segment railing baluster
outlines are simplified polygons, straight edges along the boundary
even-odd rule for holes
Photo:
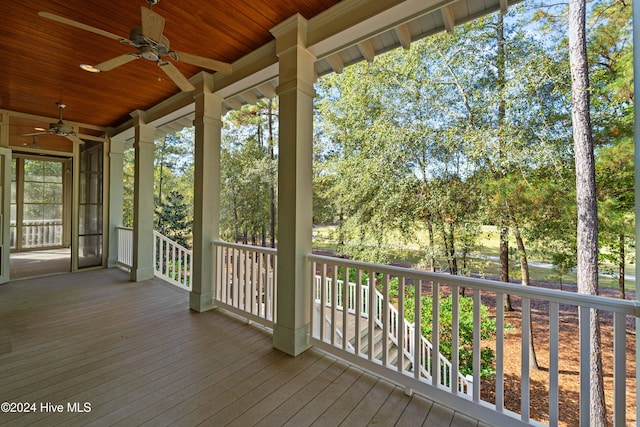
[[[389,274],[383,274],[382,287],[382,329],[382,353],[381,357],[382,365],[386,367],[389,363],[388,356],[389,350],[388,346],[389,340],[389,330],[390,326],[389,309]]]
[[[614,318],[614,388],[614,426],[619,427],[626,425],[626,316],[622,313],[615,313]]]
[[[580,351],[580,426],[588,426],[590,422],[590,313],[590,309],[586,307],[579,307]]]
[[[405,324],[404,301],[405,276],[400,276],[398,282],[398,318],[402,325],[398,327],[398,343],[397,347],[398,355],[397,371],[400,373],[403,373],[405,369],[405,364],[404,362],[406,346],[405,343]]]
[[[481,357],[480,359],[481,351],[480,328],[481,324],[480,311],[480,304],[481,302],[479,289],[473,289],[473,316],[474,320],[473,331],[473,397],[474,402],[479,402],[480,394],[480,385]]]
[[[347,349],[347,345],[349,341],[349,329],[347,323],[347,318],[349,303],[349,268],[344,266],[344,272],[342,286],[342,326],[342,332],[343,336],[342,341],[342,348],[345,352]]]
[[[231,298],[230,292],[231,288],[231,273],[232,253],[233,249],[231,248],[225,247],[225,253],[224,251],[225,259],[224,267],[225,277],[225,281],[223,289],[224,291],[224,302],[228,304],[230,302]]]
[[[334,266],[332,270],[331,281],[331,309],[330,320],[331,318],[330,341],[332,346],[335,346],[336,330],[336,313],[338,302],[337,297],[337,293],[338,279],[337,281],[338,273],[338,267]]]
[[[269,277],[267,289],[268,305],[268,312],[267,319],[276,322],[276,298],[277,288],[276,284],[277,274],[277,265],[276,254],[268,257],[269,261]]]
[[[248,251],[245,251],[245,255],[244,280],[243,279],[244,285],[243,287],[244,291],[244,308],[247,312],[251,312],[252,307],[251,296],[251,292],[250,288],[252,285],[252,279],[251,274],[252,270],[251,263],[252,253]]]
[[[459,286],[455,285],[451,287],[452,303],[452,357],[451,361],[452,367],[452,381],[458,383],[459,365],[459,326],[460,322],[459,309],[459,299],[460,293]],[[452,385],[451,390],[454,395],[458,393],[459,387],[453,387]]]
[[[368,339],[368,358],[371,362],[374,358],[374,337],[376,310],[374,305],[376,297],[375,286],[375,272],[370,269],[368,277],[367,289],[368,295],[368,308],[369,312],[367,337]]]
[[[421,297],[422,279],[417,279],[414,284],[414,334],[413,338],[414,354],[413,366],[414,368],[414,378],[419,381],[421,376],[422,358],[421,341],[422,337],[421,328]]]
[[[496,411],[503,412],[504,408],[504,302],[504,293],[496,293],[496,355],[495,359],[496,363],[496,395],[495,399]]]
[[[442,382],[440,374],[440,356],[439,358],[440,340],[439,334],[440,326],[439,298],[440,290],[440,282],[432,282],[432,334],[431,341],[433,348],[432,354],[436,354],[435,361],[432,355],[431,365],[432,385],[435,387],[441,386]]]
[[[323,262],[321,272],[321,282],[320,284],[321,290],[320,289],[321,296],[319,304],[320,333],[320,340],[325,342],[326,338],[325,315],[325,305],[327,301],[327,267],[326,263]]]
[[[529,422],[530,403],[530,374],[529,367],[530,360],[529,353],[531,328],[530,309],[530,298],[522,298],[521,317],[521,329],[522,331],[521,338],[521,419],[526,422]]]
[[[362,281],[362,270],[358,268],[356,271],[356,278],[355,295],[356,301],[355,305],[356,309],[355,320],[355,354],[360,356],[361,352],[361,323],[360,323],[363,312],[364,313],[362,305],[363,304]]]
[[[559,335],[559,304],[556,302],[550,302],[549,305],[549,390],[549,427],[558,427],[559,417]]]

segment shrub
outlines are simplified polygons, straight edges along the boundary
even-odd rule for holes
[[[459,372],[464,375],[471,375],[473,371],[473,298],[460,296],[459,301]],[[453,300],[451,295],[445,298],[439,298],[440,324],[439,336],[440,340],[440,352],[447,360],[452,360],[452,314]],[[422,317],[421,322],[422,334],[429,341],[433,342],[433,331],[432,310],[433,298],[429,296],[421,296],[421,311]],[[496,331],[495,319],[490,318],[488,308],[481,304],[480,311],[480,331],[481,339],[494,339]],[[481,378],[486,379],[491,378],[495,375],[494,362],[495,355],[492,349],[485,346],[481,351]],[[411,322],[414,318],[414,300],[413,295],[407,295],[405,299],[405,316]]]

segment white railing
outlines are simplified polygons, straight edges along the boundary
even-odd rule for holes
[[[323,322],[311,325],[311,344],[319,348],[388,378],[413,390],[417,390],[462,412],[473,414],[493,424],[502,425],[548,424],[554,426],[561,422],[564,405],[576,405],[575,400],[559,402],[565,393],[560,374],[566,375],[561,350],[559,326],[561,318],[566,329],[575,318],[575,345],[580,348],[579,369],[571,378],[580,378],[580,425],[589,425],[589,364],[591,355],[588,342],[590,318],[594,309],[600,312],[601,324],[603,337],[613,336],[613,340],[603,340],[603,358],[612,362],[605,364],[605,384],[611,399],[607,402],[616,426],[627,425],[627,401],[635,402],[635,387],[627,384],[627,374],[635,377],[635,358],[627,355],[628,341],[635,339],[635,333],[626,331],[640,315],[639,302],[449,275],[352,261],[309,254],[311,283],[317,283],[317,274],[324,280],[331,279],[331,286],[317,286],[312,299],[329,302],[328,313],[322,313],[320,318],[329,317],[332,324],[347,325],[347,312],[361,306],[362,315],[357,317],[353,330],[343,329],[341,338],[334,337],[335,331]],[[419,341],[422,327],[420,298],[415,298],[414,310],[415,328],[398,327],[397,320],[405,317],[405,293],[413,289],[415,294],[429,295],[437,302],[443,295],[450,295],[452,303],[451,336],[451,378],[460,378],[460,319],[461,289],[471,296],[473,312],[472,367],[471,398],[459,386],[452,388],[441,381],[446,374],[441,357],[432,363],[423,361],[430,356],[423,348],[416,353],[409,344],[403,346],[411,356],[410,366],[420,366],[428,370],[428,376],[421,370],[411,369],[402,357],[390,360],[388,340],[382,340],[382,350],[379,356],[373,352],[373,334],[362,334],[363,327],[372,331],[379,322],[398,342]],[[543,420],[531,419],[531,376],[529,368],[529,341],[531,334],[531,300],[546,308],[535,312],[535,316],[545,316],[549,326],[542,339],[549,343],[543,358],[548,377],[548,387],[536,387],[535,393],[548,393],[548,418]],[[517,336],[519,369],[515,372],[505,372],[505,361],[507,351],[505,314],[502,302],[507,294],[521,306],[519,331],[509,333]],[[492,303],[490,309],[495,312],[496,336],[487,343],[481,336],[481,307]],[[481,376],[481,349],[490,344],[495,348],[495,376],[485,378]],[[347,302],[342,299],[344,286],[338,286],[338,276],[348,277],[351,271],[359,284],[366,273],[368,279],[361,292],[355,292],[355,286],[347,291]],[[440,348],[441,328],[440,303],[432,305],[432,348]],[[514,376],[519,388],[519,401],[516,407],[505,401],[505,387],[513,387]],[[397,317],[390,307],[389,286],[392,278],[398,278]],[[482,384],[490,386],[494,392],[489,398],[481,394]],[[377,285],[383,298],[380,303],[374,298]],[[353,351],[343,343],[354,340]],[[376,307],[375,316],[369,316],[369,307]],[[310,317],[313,324],[318,322],[316,315]],[[311,310],[315,309],[316,302],[311,300]],[[339,310],[338,306],[347,306],[347,310]],[[367,319],[363,326],[360,319]]]
[[[192,287],[192,282],[193,260],[192,251],[164,236],[157,231],[153,231],[154,238],[153,251],[153,257],[154,275],[183,289],[190,291]]]
[[[192,282],[193,260],[192,251],[186,248],[157,232],[153,230],[153,261],[154,275],[174,285],[186,290],[190,291],[192,287]],[[117,231],[117,243],[118,247],[117,264],[128,269],[133,268],[133,228],[125,227],[116,227]]]
[[[117,231],[117,244],[118,246],[117,263],[121,266],[131,269],[133,266],[133,229],[126,227],[116,227]]]
[[[217,275],[214,286],[214,303],[224,308],[241,315],[251,320],[269,327],[273,327],[276,311],[276,277],[277,253],[275,249],[217,241],[213,242],[215,261],[217,265]]]
[[[62,220],[52,219],[23,221],[21,225],[21,248],[26,249],[54,247],[58,247],[63,245],[63,227]],[[12,249],[17,247],[17,239],[16,235],[17,227],[13,220],[10,224],[10,241]]]
[[[413,322],[409,322],[406,318],[402,317],[402,326],[404,333],[400,332],[400,317],[397,308],[392,304],[388,304],[389,327],[387,328],[387,337],[396,347],[402,347],[402,353],[410,361],[414,361],[415,344],[415,327]],[[427,379],[431,379],[433,344],[420,333],[419,336],[421,359],[420,370]],[[327,277],[325,272],[325,276],[316,274],[314,288],[316,304],[318,307],[323,295],[321,283],[325,282],[324,298],[325,302],[324,306],[330,309],[332,307],[331,300],[333,277]],[[450,391],[452,380],[451,362],[439,352],[440,385]],[[374,287],[375,294],[374,305],[374,321],[376,326],[383,330],[385,329],[383,324],[384,296]],[[458,373],[458,393],[472,398],[472,384],[473,380],[471,376]],[[356,304],[356,283],[349,281],[347,287],[347,312],[352,315],[357,315]],[[365,319],[369,318],[368,301],[369,285],[360,284],[361,291],[359,316]],[[337,278],[336,303],[336,309],[341,312],[344,308],[344,281]],[[341,343],[344,333],[343,329],[337,328],[338,338]],[[326,316],[328,324],[332,324],[330,316]],[[347,344],[355,351],[351,343]],[[401,335],[406,339],[401,339]]]

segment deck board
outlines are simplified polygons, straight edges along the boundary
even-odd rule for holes
[[[197,313],[188,310],[188,293],[156,279],[138,283],[129,282],[127,272],[110,269],[22,280],[0,286],[0,396],[2,401],[33,402],[38,406],[36,413],[0,413],[0,424],[15,426],[139,425],[158,426],[228,425],[239,426],[368,425],[389,426],[429,425],[433,422],[445,422],[453,426],[475,426],[477,421],[416,395],[408,397],[401,388],[315,349],[310,350],[295,358],[273,349],[270,333],[219,310]],[[91,404],[91,412],[67,412],[66,404],[75,402]],[[40,411],[40,403],[65,405],[63,413]]]

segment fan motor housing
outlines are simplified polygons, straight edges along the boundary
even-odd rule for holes
[[[143,35],[141,26],[130,29],[130,39],[133,45],[140,50],[140,53],[143,58],[154,61],[158,61],[160,57],[168,55],[170,48],[169,40],[163,35],[159,43],[152,40],[148,39]]]

